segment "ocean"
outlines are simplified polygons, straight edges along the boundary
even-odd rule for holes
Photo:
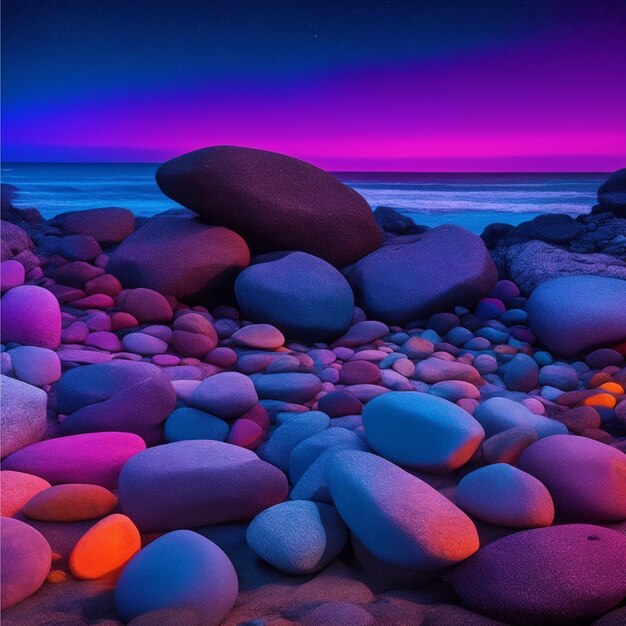
[[[517,224],[543,213],[560,213],[574,216],[589,211],[596,202],[596,190],[609,174],[599,173],[418,173],[336,172],[335,176],[364,196],[373,209],[379,206],[391,207],[408,216],[417,223],[432,226],[452,222],[480,234],[488,224],[495,222]],[[106,206],[129,207],[136,215],[147,216],[175,207],[175,203],[160,192],[153,177],[159,164],[82,163],[78,164],[49,163],[45,164],[6,163],[1,168],[2,182],[16,186],[20,191],[13,204],[21,208],[37,207],[46,219],[63,212]]]

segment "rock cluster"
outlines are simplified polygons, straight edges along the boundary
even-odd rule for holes
[[[587,623],[611,611],[626,598],[626,542],[619,530],[626,520],[626,281],[587,273],[525,283],[497,279],[496,267],[482,239],[454,226],[412,231],[397,222],[397,236],[383,239],[364,200],[329,175],[303,163],[261,151],[222,147],[194,152],[162,165],[157,180],[164,191],[199,215],[169,213],[142,222],[123,209],[108,208],[58,216],[49,223],[14,210],[2,233],[2,579],[2,606],[8,620],[49,597],[68,599],[130,624],[259,623],[276,619],[302,624],[447,623]],[[504,235],[564,250],[591,233],[590,222],[542,219]],[[603,219],[620,221],[620,174],[599,193]],[[425,614],[416,600],[427,583],[448,601]],[[289,608],[269,597],[288,596]]]

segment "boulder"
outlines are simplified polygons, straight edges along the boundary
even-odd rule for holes
[[[242,235],[256,251],[299,250],[313,254],[339,267],[355,261],[381,246],[382,234],[374,220],[371,209],[363,197],[330,174],[305,162],[272,152],[232,146],[216,146],[191,152],[166,162],[157,171],[156,180],[161,190],[172,199],[195,212],[208,222],[228,227]]]
[[[5,610],[29,597],[38,590],[45,580],[51,565],[52,552],[50,546],[44,537],[36,530],[23,522],[10,518],[3,518],[0,527],[2,549],[1,572],[2,583],[1,592],[1,609]]]
[[[0,421],[0,456],[4,457],[39,440],[43,437],[46,428],[47,412],[47,393],[33,386],[1,374],[0,394],[2,409],[2,413]]]
[[[178,216],[165,216],[153,218],[124,241],[111,255],[106,271],[116,276],[126,288],[146,287],[165,294],[183,298],[196,295],[213,295],[231,287],[238,272],[249,264],[250,256],[246,242],[234,232],[222,227],[205,225],[196,220]]]
[[[52,224],[57,226],[67,235],[89,235],[98,242],[104,244],[114,244],[122,241],[134,231],[135,225],[135,216],[129,209],[114,207],[98,208],[62,213],[51,220]]]
[[[615,172],[598,188],[598,202],[600,206],[612,212],[617,216],[626,217],[626,167]]]
[[[518,625],[539,624],[586,623],[615,607],[626,595],[626,537],[616,531],[592,525],[574,524],[528,530],[512,534],[487,545],[466,562],[455,568],[451,576],[452,585],[463,603],[474,609],[509,623]]]
[[[11,454],[3,460],[3,470],[10,470],[28,473],[43,478],[52,484],[73,483],[83,483],[100,485],[109,489],[116,487],[120,471],[125,463],[133,456],[145,448],[145,442],[138,436],[130,433],[114,432],[99,432],[55,438],[34,443]]]
[[[177,441],[181,441],[197,439],[204,439],[220,441],[224,441],[229,433],[229,427],[228,423],[221,419],[204,411],[188,407],[180,407],[171,413],[165,422],[164,429],[165,441],[169,443]]]
[[[395,463],[423,471],[441,473],[454,471],[466,463],[477,449],[484,437],[484,431],[480,424],[468,413],[453,403],[438,397],[416,392],[390,392],[375,398],[366,404],[362,414],[365,433],[370,446],[380,455]]]
[[[99,363],[69,370],[61,378],[57,386],[57,403],[59,411],[66,416],[61,423],[61,430],[67,434],[113,430],[140,434],[147,442],[154,443],[162,438],[162,424],[175,407],[176,394],[167,376],[158,366],[148,363],[117,360],[105,363]]]
[[[542,439],[532,444],[523,452],[518,461],[518,467],[534,476],[546,486],[552,495],[557,516],[562,519],[579,522],[618,522],[626,519],[626,454],[613,447],[588,438],[571,435],[557,435]]]
[[[54,349],[59,346],[61,335],[61,316],[59,304],[54,295],[44,288],[32,285],[22,285],[9,290],[2,298],[1,315],[1,339],[3,343],[15,342],[16,343]]]
[[[13,260],[5,260],[0,263],[0,291],[3,293],[15,287],[22,285],[25,281],[25,268],[20,262]]]
[[[515,244],[508,247],[499,248],[494,256],[502,273],[518,285],[524,296],[529,296],[540,285],[549,280],[560,277],[586,275],[596,275],[600,277],[612,277],[618,279],[626,280],[626,262],[615,256],[601,253],[584,253],[566,250],[556,245],[549,244],[541,241],[534,240],[528,242]]]
[[[614,346],[626,341],[626,280],[585,275],[554,278],[540,285],[532,294],[527,305],[530,327],[540,340],[553,351],[566,356],[571,356],[603,346]]]
[[[334,507],[326,504],[303,501],[288,501],[276,505],[265,510],[255,517],[247,528],[246,539],[249,546],[258,556],[276,568],[289,574],[300,575],[313,573],[322,569],[342,551],[348,541],[348,533],[345,525]]]
[[[471,520],[452,503],[424,482],[386,460],[368,452],[342,451],[334,454],[328,468],[330,493],[341,517],[355,536],[372,554],[385,563],[405,569],[427,573],[436,573],[467,558],[479,549],[478,533]]]
[[[241,272],[235,283],[235,294],[244,317],[253,321],[270,324],[277,327],[289,337],[301,340],[321,341],[333,339],[347,330],[352,322],[354,298],[350,285],[338,270],[324,260],[303,252],[286,252],[262,256],[255,259],[255,263]]]
[[[160,531],[251,519],[261,511],[287,498],[288,486],[285,475],[275,467],[259,459],[255,453],[243,448],[220,442],[195,440],[176,442],[147,449],[126,463],[120,476],[119,493],[121,508],[143,532]]]
[[[420,235],[397,238],[345,269],[344,273],[354,290],[357,301],[372,318],[394,324],[401,324],[414,319],[426,317],[439,311],[447,311],[456,306],[472,306],[480,299],[488,295],[497,283],[497,271],[481,238],[462,228],[448,225],[431,229]]]
[[[127,622],[147,612],[166,608],[195,609],[211,624],[220,624],[230,611],[237,599],[238,589],[237,575],[230,560],[218,546],[198,533],[187,530],[178,530],[161,536],[138,553],[125,568],[117,582],[115,590],[115,605],[122,619]],[[158,617],[154,623],[163,623]]]

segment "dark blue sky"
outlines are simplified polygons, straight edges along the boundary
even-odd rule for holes
[[[626,153],[626,83],[621,76],[626,58],[626,2],[535,1],[393,2],[317,2],[83,1],[3,0],[2,5],[3,160],[159,160],[182,151],[216,143],[237,143],[284,151],[329,166],[390,169],[481,169],[502,162],[505,169],[611,169]]]

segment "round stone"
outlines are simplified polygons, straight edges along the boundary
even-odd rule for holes
[[[362,384],[376,384],[380,381],[381,373],[378,367],[373,363],[366,361],[351,361],[344,364],[340,371],[340,376],[339,380],[341,384],[347,385]]]
[[[547,487],[554,501],[556,513],[559,518],[571,521],[590,522],[616,522],[626,519],[626,454],[613,447],[588,438],[571,435],[556,435],[539,440],[528,447],[522,454],[517,464],[521,469],[536,477]]]
[[[73,576],[81,580],[94,580],[120,571],[141,548],[141,538],[138,530],[129,518],[120,514],[112,514],[99,521],[93,526],[81,537],[72,550],[69,559],[69,568]]]
[[[51,384],[59,380],[61,376],[61,363],[56,353],[50,349],[33,346],[20,346],[9,351],[14,372],[17,378],[27,383],[38,387]]]
[[[145,288],[137,288],[121,292],[118,298],[118,305],[124,311],[132,315],[140,322],[166,322],[170,320],[173,314],[171,307],[167,299],[157,291]]]
[[[258,397],[254,385],[250,378],[237,372],[222,372],[205,379],[194,390],[191,397],[191,403],[196,407],[223,419],[232,419],[240,416],[258,403]]]
[[[143,532],[169,530],[251,519],[262,510],[284,500],[287,496],[288,486],[285,475],[275,467],[259,459],[254,452],[222,442],[197,440],[176,442],[147,449],[127,462],[120,476],[119,493],[121,508]]]
[[[363,409],[363,424],[368,442],[377,453],[395,463],[424,471],[439,473],[451,472],[465,464],[472,456],[484,438],[483,428],[471,415],[456,405],[441,398],[417,392],[390,392],[373,399]]]
[[[319,571],[334,559],[343,549],[347,543],[348,533],[345,525],[334,507],[324,504],[305,501],[289,501],[274,506],[265,510],[255,517],[247,528],[246,535],[247,543],[258,556],[276,568],[289,574],[302,575]]]
[[[573,524],[528,530],[511,534],[484,547],[466,562],[458,566],[451,574],[452,585],[464,604],[490,616],[521,626],[529,624],[586,623],[615,607],[626,596],[626,537],[616,531],[592,525]]]
[[[311,401],[322,389],[322,384],[319,378],[313,374],[301,373],[277,373],[275,374],[254,374],[251,378],[259,398],[277,400],[292,403],[300,404]]]
[[[36,530],[23,522],[10,518],[3,518],[0,527],[0,531],[2,547],[1,572],[2,583],[1,590],[1,609],[5,610],[29,597],[38,590],[45,580],[51,565],[52,552],[50,546],[44,537]]]
[[[303,252],[286,252],[258,257],[255,263],[241,272],[235,283],[236,298],[246,319],[274,325],[288,336],[300,340],[322,341],[335,338],[347,330],[352,320],[354,297],[349,284],[339,271],[323,260]]]
[[[231,337],[236,344],[243,347],[264,350],[274,350],[283,346],[285,339],[282,333],[276,328],[268,324],[254,324],[244,327],[236,331]]]
[[[5,260],[0,263],[0,291],[3,293],[17,286],[23,285],[25,278],[25,271],[24,267],[20,262],[13,260]]]
[[[68,522],[93,519],[103,517],[111,513],[117,506],[118,500],[116,496],[108,490],[98,485],[74,483],[70,484],[55,485],[39,492],[24,505],[23,512],[28,518],[41,521]]]
[[[329,463],[328,470],[330,493],[340,515],[351,531],[364,546],[381,561],[404,569],[423,572],[437,572],[467,558],[479,549],[479,541],[475,525],[460,509],[424,482],[383,458],[367,452],[355,451],[341,451],[334,454]]]
[[[224,441],[229,431],[229,426],[227,422],[215,416],[200,410],[188,407],[180,407],[171,413],[165,422],[164,429],[165,439],[167,443],[178,441],[202,439],[220,441]]]
[[[626,280],[596,276],[579,275],[554,278],[539,285],[530,296],[527,306],[530,326],[539,339],[553,351],[566,356],[572,356],[584,351],[607,344],[618,345],[626,340]]]
[[[554,517],[554,506],[549,492],[541,482],[532,476],[506,463],[498,463],[480,468],[466,475],[458,485],[455,496],[455,500],[459,507],[468,513],[488,523],[502,526],[518,528],[531,528],[551,525]]]
[[[124,569],[117,583],[115,591],[115,605],[122,619],[127,622],[140,615],[157,609],[178,608],[196,609],[211,623],[218,624],[228,615],[236,600],[238,592],[238,581],[234,567],[224,552],[215,544],[201,535],[189,530],[178,530],[164,535],[151,543],[137,554]]]
[[[165,353],[168,348],[168,344],[164,341],[158,338],[142,332],[133,332],[124,336],[122,340],[122,344],[125,350],[144,356],[151,356]]]
[[[1,338],[3,343],[15,342],[20,344],[53,349],[59,347],[61,335],[61,315],[58,301],[51,292],[43,288],[31,285],[23,285],[11,289],[2,297],[1,318]]]
[[[503,379],[505,384],[506,388],[512,391],[519,391],[528,392],[535,388],[538,382],[539,368],[537,364],[533,358],[523,353],[520,353],[515,355],[511,361],[507,364]]]
[[[120,242],[133,232],[135,225],[135,216],[129,209],[114,207],[81,210],[64,213],[54,218],[53,223],[59,226],[63,232],[69,235],[89,235],[101,243],[108,244]]]

